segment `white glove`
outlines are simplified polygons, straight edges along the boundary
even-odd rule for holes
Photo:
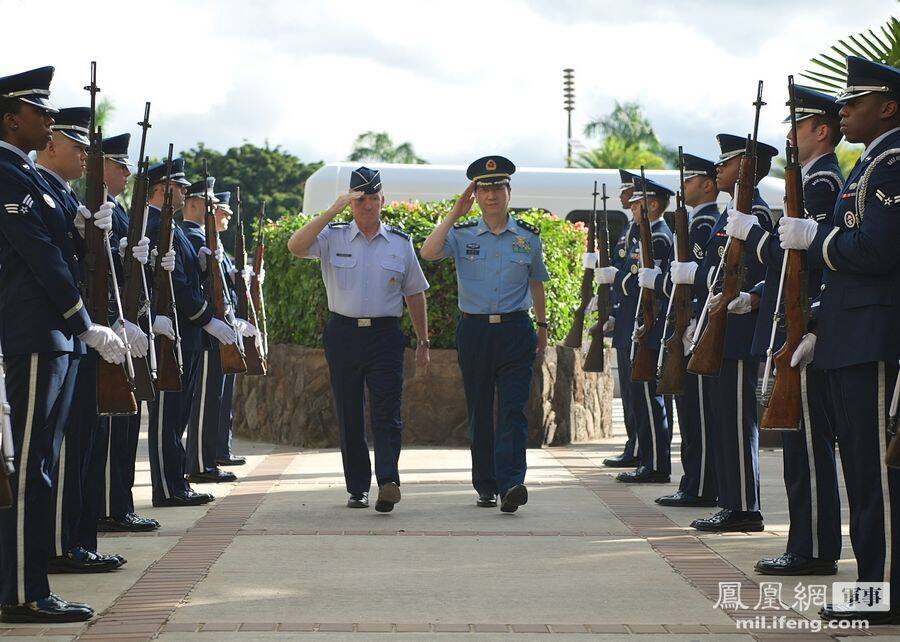
[[[814,357],[814,351],[817,338],[815,334],[808,333],[804,335],[792,356],[791,363],[791,368],[804,368],[812,362]]]
[[[139,358],[145,357],[148,351],[149,343],[147,336],[139,326],[125,319],[124,322],[124,331],[129,345],[131,349],[132,356]],[[121,335],[120,328],[117,322],[112,328]]]
[[[610,267],[598,268],[594,270],[595,279],[598,284],[605,285],[612,284],[615,280],[616,275],[618,272],[617,268],[609,266]],[[260,278],[260,282],[262,283],[262,278]]]
[[[641,267],[638,272],[638,282],[641,288],[650,289],[654,289],[656,284],[656,279],[661,273],[660,267],[646,268]]]
[[[632,342],[638,341],[639,336],[643,335],[644,329],[644,325],[638,325],[634,327],[631,337]]]
[[[136,246],[132,247],[132,256],[142,265],[146,265],[149,259],[149,248],[150,241],[148,237],[144,236],[141,238]]]
[[[221,263],[223,259],[224,254],[221,246],[217,246],[215,252],[204,246],[199,249],[198,253],[198,257],[201,269],[201,270],[206,271],[207,267],[207,256],[214,256],[217,261]]]
[[[260,287],[264,282],[266,273],[265,268],[261,268],[259,273],[258,276]]]
[[[170,272],[174,271],[175,267],[175,250],[171,249],[163,255],[163,256],[160,260],[160,266],[166,271]]]
[[[615,327],[615,317],[610,317],[604,324],[602,330],[604,334],[608,334],[613,332]]]
[[[727,223],[725,229],[727,235],[742,240],[746,240],[752,227],[759,224],[758,220],[756,216],[746,214],[736,210],[731,210],[728,215]]]
[[[798,218],[794,217],[782,216],[779,222],[779,230],[780,242],[782,249],[786,249],[807,250],[815,237],[818,228],[818,224],[814,219]]]
[[[684,349],[684,355],[686,356],[690,354],[692,344],[693,336],[696,330],[697,322],[696,320],[692,318],[689,324],[684,333],[682,338]]]
[[[698,265],[692,261],[684,262],[673,261],[670,266],[670,277],[673,283],[679,285],[689,285],[693,284]]]
[[[92,214],[87,207],[82,205],[78,208],[74,223],[76,229],[83,238],[84,230],[85,220],[93,218],[95,226],[107,233],[112,227],[112,212],[115,206],[111,203],[105,201],[96,212]]]
[[[221,343],[225,345],[235,344],[237,340],[234,330],[222,321],[216,318],[213,318],[202,328],[209,334],[217,339]]]
[[[252,337],[257,336],[258,332],[257,328],[246,320],[239,318],[235,318],[235,329],[240,332],[243,337]]]
[[[740,292],[738,296],[727,304],[727,312],[739,315],[747,314],[752,311],[751,296],[748,292]]]
[[[112,328],[97,324],[92,323],[89,328],[77,337],[90,347],[96,350],[104,360],[110,363],[119,364],[124,362],[126,354],[125,344]]]
[[[174,341],[176,337],[172,321],[169,317],[162,315],[158,315],[154,317],[152,328],[153,333],[157,335],[166,335],[170,340]]]

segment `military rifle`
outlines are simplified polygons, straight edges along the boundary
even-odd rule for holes
[[[743,282],[745,268],[743,262],[745,241],[732,237],[728,237],[692,341],[692,354],[687,367],[688,371],[698,375],[715,376],[720,370],[723,362],[728,314],[727,305],[739,295]],[[734,205],[737,211],[751,213],[756,182],[757,146],[758,128],[761,109],[765,104],[762,100],[763,81],[759,81],[757,97],[755,103],[755,118],[752,136],[748,136],[744,152],[740,162],[739,174],[735,189]],[[720,304],[713,308],[710,303],[717,288],[721,293]]]
[[[172,250],[174,231],[174,208],[170,187],[173,150],[173,145],[169,143],[164,186],[164,195],[157,240],[157,250],[154,268],[152,317],[163,315],[171,320],[175,335],[174,341],[164,334],[158,335],[156,343],[157,380],[156,385],[159,391],[178,391],[182,390],[183,359],[172,277],[171,273],[162,268],[161,262],[165,254]]]
[[[659,379],[657,389],[658,394],[682,394],[684,390],[684,381],[687,364],[687,359],[684,349],[683,336],[689,326],[692,315],[692,286],[673,284],[661,342],[658,366]],[[683,148],[679,146],[678,151],[679,157],[680,189],[676,196],[676,209],[674,214],[675,242],[675,256],[677,261],[684,263],[690,261],[688,239],[689,230],[688,217],[684,200],[684,171]],[[672,326],[672,334],[666,339],[666,330]]]
[[[235,286],[237,298],[237,316],[247,321],[257,328],[257,333],[252,342],[245,345],[245,355],[247,366],[246,374],[261,376],[266,375],[266,364],[264,356],[261,334],[258,330],[258,319],[251,295],[247,277],[247,256],[245,248],[244,227],[241,212],[240,187],[236,187],[236,195],[235,210],[237,221],[235,236],[235,249],[234,253],[236,274],[235,281]]]
[[[589,347],[584,362],[583,368],[585,372],[602,372],[605,368],[605,348],[603,332],[603,327],[610,316],[611,312],[610,291],[612,287],[608,284],[598,284],[595,296],[595,306],[598,316],[597,321],[588,331],[591,337]],[[602,223],[596,220],[597,215],[596,206],[597,185],[595,181],[593,214],[597,252],[597,267],[609,267],[609,250],[607,205],[608,197],[606,193],[606,184],[602,184],[601,200],[602,204]]]
[[[223,374],[233,374],[246,372],[247,367],[241,342],[242,338],[235,322],[234,310],[230,298],[230,292],[226,292],[228,286],[220,261],[214,256],[220,244],[215,217],[215,211],[211,202],[208,186],[208,173],[205,159],[203,165],[205,214],[205,243],[211,253],[207,258],[208,293],[211,300],[214,317],[225,323],[235,331],[236,342],[227,344],[219,342],[221,365]]]
[[[0,509],[12,507],[13,499],[9,478],[15,473],[14,458],[14,444],[13,440],[10,415],[11,409],[7,396],[5,381],[5,366],[1,345],[0,348]]]
[[[135,397],[139,400],[149,401],[154,399],[156,391],[153,381],[156,375],[156,364],[152,320],[149,316],[149,296],[144,266],[133,257],[132,250],[146,233],[147,203],[149,186],[147,172],[149,162],[144,157],[149,120],[150,103],[146,102],[144,120],[138,123],[142,130],[138,168],[134,181],[129,218],[127,245],[125,257],[123,263],[125,270],[125,281],[123,293],[123,309],[126,319],[139,327],[148,329],[148,353],[146,357],[134,358],[135,386]],[[142,326],[141,317],[146,317],[146,323]]]
[[[656,365],[652,349],[650,348],[648,340],[653,328],[657,311],[656,307],[655,292],[649,288],[641,288],[635,321],[635,334],[632,345],[632,358],[631,381],[636,382],[654,380],[656,375]],[[651,227],[649,219],[649,200],[647,194],[648,188],[645,177],[644,167],[641,165],[641,180],[643,193],[641,207],[641,219],[639,225],[641,264],[645,269],[654,267]]]
[[[84,229],[87,297],[89,315],[93,323],[108,325],[110,292],[116,305],[113,310],[120,326],[124,326],[124,318],[114,266],[109,234],[90,222],[86,222]],[[127,338],[122,332],[121,336],[126,345],[126,359],[123,365],[113,364],[97,357],[97,409],[99,416],[129,415],[137,413],[137,403],[134,393],[134,369]],[[96,82],[96,62],[91,62],[91,83],[84,89],[90,92],[91,112],[85,181],[86,185],[85,205],[91,213],[97,212],[107,200],[107,190],[104,177],[104,158],[102,148],[102,132],[96,120],[96,95],[99,91]]]
[[[801,384],[801,368],[791,367],[791,360],[806,330],[809,315],[808,276],[805,251],[789,249],[784,251],[777,296],[760,397],[765,409],[760,422],[760,429],[799,431],[802,413]],[[786,146],[785,185],[785,200],[784,215],[793,218],[805,218],[802,174],[797,143],[797,127],[793,76],[789,76],[788,85],[792,141],[789,137]],[[777,331],[783,318],[785,322],[786,338],[781,348],[773,355]],[[772,374],[773,360],[775,369],[773,390],[768,390]],[[783,303],[783,317],[780,311]]]
[[[268,349],[268,340],[265,304],[260,275],[264,269],[265,245],[264,229],[266,220],[265,215],[266,202],[263,200],[258,220],[257,237],[254,256],[253,272],[251,276],[250,285],[251,298],[259,323],[257,327],[262,337],[263,357],[267,363]]]
[[[595,243],[597,199],[597,182],[594,181],[592,214],[588,222],[587,243],[587,250],[583,257],[583,274],[582,278],[580,303],[574,314],[574,318],[570,330],[564,340],[563,345],[572,348],[581,348],[583,342],[584,324],[586,313],[588,315],[593,296],[594,268],[597,260]]]
[[[887,431],[887,437],[889,441],[886,453],[886,465],[893,468],[900,468],[900,440],[897,436],[898,428],[900,428],[900,418],[898,418],[898,406],[900,406],[900,374],[898,374],[893,393],[889,413]]]

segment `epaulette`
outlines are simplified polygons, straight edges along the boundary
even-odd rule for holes
[[[393,233],[407,240],[410,238],[408,234],[398,228],[391,226],[386,226],[389,232]]]
[[[348,222],[331,222],[333,223],[329,223],[328,227],[331,228],[336,228],[347,227],[351,224]]]
[[[516,221],[517,225],[523,228],[536,235],[540,235],[540,229],[536,226],[519,219],[513,219]]]
[[[455,224],[454,227],[456,229],[461,229],[476,226],[478,223],[478,219],[471,219]]]

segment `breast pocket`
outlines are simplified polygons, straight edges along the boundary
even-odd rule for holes
[[[387,258],[382,260],[380,264],[381,268],[381,278],[386,292],[391,293],[398,291],[401,286],[405,270],[404,264],[400,261],[396,259]]]
[[[458,262],[458,268],[460,277],[465,280],[472,281],[480,281],[485,279],[485,267],[486,263],[484,255],[468,255],[462,256]]]
[[[355,268],[357,264],[357,259],[352,256],[342,256],[334,254],[329,258],[332,265],[336,283],[340,289],[349,289],[353,287],[354,281]]]
[[[528,280],[530,263],[530,257],[526,255],[516,255],[507,260],[503,270],[503,280],[507,283],[516,285]]]

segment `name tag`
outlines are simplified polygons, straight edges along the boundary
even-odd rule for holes
[[[336,253],[336,256],[341,257],[352,257],[352,254],[346,253]]]

